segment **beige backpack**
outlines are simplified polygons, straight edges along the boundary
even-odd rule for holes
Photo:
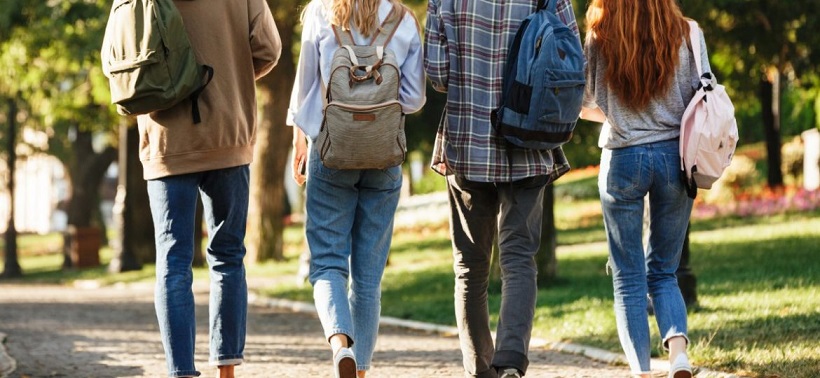
[[[383,169],[399,165],[404,161],[406,152],[406,139],[404,131],[404,114],[398,100],[401,76],[399,67],[394,54],[386,47],[404,17],[405,8],[395,3],[393,8],[376,33],[371,44],[367,46],[356,46],[351,33],[333,24],[334,33],[340,46],[333,57],[329,82],[326,90],[327,102],[324,111],[324,120],[316,143],[324,166],[335,169]]]

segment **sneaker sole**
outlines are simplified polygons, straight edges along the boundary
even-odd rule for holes
[[[692,372],[686,371],[679,371],[674,373],[673,378],[691,378],[693,377]]]
[[[338,364],[338,378],[357,378],[356,363],[352,358],[342,358]]]

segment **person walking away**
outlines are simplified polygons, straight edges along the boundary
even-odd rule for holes
[[[402,176],[400,164],[383,169],[336,169],[326,166],[315,143],[323,125],[323,108],[334,54],[340,47],[333,27],[341,27],[340,33],[350,33],[356,45],[369,45],[390,18],[405,13],[385,48],[393,52],[401,72],[398,95],[401,111],[406,114],[417,112],[425,102],[425,80],[422,65],[422,50],[418,24],[411,12],[405,10],[400,2],[384,0],[312,0],[303,11],[303,26],[300,57],[288,115],[288,124],[294,126],[293,178],[300,185],[306,182],[306,235],[311,256],[309,280],[313,286],[315,303],[324,334],[331,347],[336,377],[349,378],[365,376],[370,367],[378,331],[380,313],[381,281],[392,237],[393,221],[399,198]],[[306,173],[300,169],[307,163]],[[310,139],[310,149],[305,138]]]
[[[267,3],[263,0],[198,0],[175,2],[182,16],[186,30],[199,61],[206,62],[214,68],[213,80],[198,97],[202,123],[193,124],[190,101],[184,101],[168,109],[137,117],[140,137],[140,159],[143,165],[154,225],[157,252],[155,306],[170,377],[193,377],[201,375],[194,365],[195,347],[195,304],[191,285],[196,202],[201,195],[209,239],[207,251],[210,279],[209,322],[210,330],[210,364],[218,366],[220,377],[234,377],[234,365],[242,364],[246,331],[247,289],[243,259],[245,255],[244,239],[249,197],[249,165],[252,161],[256,122],[255,81],[270,72],[279,59],[281,48],[280,38]]]
[[[580,117],[605,123],[599,141],[603,149],[599,179],[599,189],[609,248],[608,266],[611,270],[614,290],[614,309],[620,341],[633,375],[637,377],[650,377],[650,335],[647,310],[647,297],[651,298],[664,349],[668,350],[671,366],[669,377],[687,378],[693,375],[686,353],[688,342],[686,309],[675,275],[680,259],[693,202],[688,196],[681,175],[679,144],[681,121],[685,108],[692,98],[699,81],[695,59],[700,59],[708,71],[708,57],[701,33],[701,56],[694,56],[689,45],[689,26],[675,0],[648,0],[636,2],[593,0],[586,14],[587,28],[585,51],[588,60],[585,104]],[[646,251],[642,241],[644,199],[648,194],[649,234]]]
[[[529,361],[527,357],[535,308],[537,267],[534,258],[539,247],[545,187],[570,169],[562,149],[536,150],[509,147],[492,127],[490,114],[499,105],[507,51],[522,20],[534,12],[539,4],[537,0],[516,0],[501,2],[490,0],[459,1],[449,0],[429,0],[425,36],[425,69],[435,89],[447,93],[446,115],[438,129],[431,168],[446,177],[449,196],[455,279],[455,312],[466,376],[483,378],[520,377],[526,374]],[[491,336],[487,298],[492,250],[497,236],[502,276],[502,300],[495,344]],[[571,3],[567,0],[556,0],[556,14],[578,36],[578,30]]]

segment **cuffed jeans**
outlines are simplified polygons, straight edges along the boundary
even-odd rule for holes
[[[535,256],[539,248],[542,222],[544,189],[548,180],[547,176],[537,176],[510,183],[489,183],[469,181],[460,176],[450,175],[447,179],[449,196],[455,279],[455,311],[466,377],[497,378],[497,368],[513,367],[525,373],[529,363],[527,355],[531,334],[537,294],[537,271]],[[489,326],[488,293],[489,277],[493,244],[496,234],[498,238],[502,285],[502,300],[494,347]]]
[[[650,336],[647,311],[647,292],[651,298],[664,347],[668,339],[677,336],[687,337],[686,311],[675,273],[678,267],[693,201],[688,197],[680,175],[678,139],[611,150],[603,149],[599,179],[599,188],[610,253],[609,265],[612,269],[615,314],[620,341],[633,374],[650,373]],[[648,249],[644,251],[642,235],[644,207],[644,198],[648,195],[650,216]]]
[[[325,167],[322,163],[316,148],[311,148],[306,193],[306,235],[311,256],[309,279],[314,288],[314,301],[326,338],[336,334],[345,334],[352,343],[358,370],[369,370],[379,328],[381,288],[381,282],[392,238],[394,216],[398,204],[402,178],[400,166],[379,170],[338,170]]]
[[[166,177],[148,181],[147,186],[154,225],[157,254],[156,273],[155,306],[170,377],[200,376],[194,365],[195,345],[195,307],[192,289],[192,269],[196,201],[201,193],[209,239],[206,256],[210,271],[209,323],[210,327],[210,364],[215,365],[234,365],[242,362],[246,331],[247,301],[247,289],[243,260],[245,253],[244,241],[249,199],[249,167],[245,166]]]

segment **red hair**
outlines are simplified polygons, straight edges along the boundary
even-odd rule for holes
[[[587,42],[595,45],[606,64],[604,80],[619,99],[628,107],[634,110],[644,109],[652,98],[667,91],[671,84],[677,68],[681,43],[688,39],[689,26],[675,0],[592,0],[586,15],[587,27]]]

